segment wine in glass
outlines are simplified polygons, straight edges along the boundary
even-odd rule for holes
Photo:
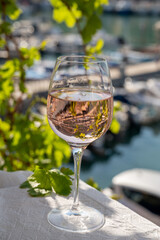
[[[87,232],[95,230],[101,227],[104,223],[104,215],[96,209],[79,204],[79,181],[81,161],[83,152],[88,145],[103,135],[108,130],[112,120],[113,103],[112,88],[112,83],[107,62],[105,58],[99,58],[84,56],[62,56],[57,59],[51,78],[47,102],[47,115],[50,126],[54,132],[71,146],[74,160],[74,195],[73,204],[70,206],[63,206],[57,209],[53,209],[48,215],[48,221],[54,226],[60,229],[73,232]]]

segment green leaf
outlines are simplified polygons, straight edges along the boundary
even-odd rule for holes
[[[0,68],[0,76],[3,78],[1,79],[5,79],[12,78],[13,77],[17,69],[17,59],[12,59],[14,60],[9,60],[4,63]]]
[[[68,176],[75,174],[74,173],[71,169],[63,167],[59,170],[62,172],[62,173]]]
[[[2,22],[0,25],[0,34],[7,34],[7,35],[11,33],[11,23],[7,22]]]
[[[50,194],[52,193],[50,192],[52,191],[38,188],[30,188],[28,191],[29,194],[33,197],[41,197],[46,196]]]
[[[87,1],[89,0],[75,0],[77,3],[78,7],[82,13],[83,14],[82,17],[83,19],[84,16],[88,18],[90,16],[92,16],[93,12],[94,14],[95,8],[95,0],[89,1],[91,0]]]
[[[17,9],[14,10],[14,11],[9,14],[9,16],[11,20],[15,20],[19,17],[22,12],[22,10],[17,8]]]
[[[40,60],[41,57],[39,51],[36,47],[32,47],[30,48],[22,48],[20,49],[21,55],[22,55],[24,60],[23,61],[23,65],[25,65],[29,67],[31,67],[33,64],[35,60]]]
[[[47,42],[50,40],[43,40],[40,45],[39,49],[42,50],[44,50],[47,44]]]
[[[0,129],[4,132],[5,132],[9,131],[10,127],[9,123],[8,123],[4,121],[2,121],[1,117],[0,120]]]
[[[16,2],[13,0],[9,0],[7,4],[6,5],[6,13],[9,17],[11,20],[15,20],[19,17],[22,12],[22,11],[21,9],[17,7]]]
[[[96,0],[96,2],[100,2],[98,3],[108,5],[109,3],[109,1],[107,0]]]
[[[117,111],[123,110],[122,109],[122,103],[119,101],[115,101],[114,104],[114,110],[113,108],[114,112],[113,110],[113,116],[116,112]]]
[[[90,178],[86,180],[86,183],[91,186],[100,191],[101,189],[98,184],[99,183],[97,183],[92,179],[94,178]]]
[[[1,38],[0,39],[0,48],[3,48],[4,47],[6,43],[5,39]]]
[[[96,44],[95,46],[89,46],[89,45],[86,47],[87,55],[91,56],[95,54],[100,54],[104,44],[104,41],[101,39],[99,39]]]
[[[52,186],[55,192],[60,195],[67,196],[71,193],[71,188],[72,182],[69,178],[69,177],[63,174],[58,170],[54,170],[50,171],[50,175],[52,177],[50,178]]]
[[[34,173],[28,178],[28,180],[30,184],[33,188],[38,188],[47,190],[51,190],[51,188],[52,190],[50,181],[49,172],[47,170],[39,168],[39,166],[36,166]]]
[[[26,87],[24,82],[22,80],[19,84],[19,87],[22,93],[26,93],[28,91]]]
[[[87,21],[86,25],[85,26],[81,32],[84,43],[87,43],[91,41],[92,37],[96,32],[97,30],[101,28],[101,21],[99,17],[97,16],[99,15],[93,14]]]
[[[61,171],[57,169],[49,170],[43,169],[38,166],[36,166],[34,173],[29,177],[28,177],[27,181],[26,181],[20,185],[20,188],[29,188],[28,193],[32,196],[36,197],[37,196],[45,196],[51,193],[53,189],[57,194],[65,196],[69,195],[71,192],[71,188],[72,182],[69,177],[69,175],[72,175],[73,173],[70,169],[66,168],[62,168]]]
[[[14,131],[14,133],[12,141],[12,146],[16,146],[19,142],[21,138],[21,132],[19,131]]]
[[[21,188],[31,188],[31,186],[28,180],[27,180],[21,184],[20,187]]]
[[[99,39],[96,44],[96,49],[97,53],[99,50],[100,52],[103,47],[104,43],[103,39]]]
[[[78,8],[78,7],[77,3],[72,1],[68,1],[67,3],[64,1],[59,0],[55,1],[54,0],[50,0],[51,3],[54,8],[53,11],[53,19],[59,23],[66,22],[64,23],[68,26],[66,27],[72,28],[75,24],[77,19],[79,19],[82,15],[81,11]]]
[[[95,0],[95,6],[96,8],[102,5],[108,5],[109,3],[109,1],[107,0]]]
[[[120,129],[120,125],[116,118],[113,118],[110,128],[110,131],[115,134],[118,134]]]

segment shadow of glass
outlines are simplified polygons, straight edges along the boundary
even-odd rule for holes
[[[2,240],[9,239],[15,240],[20,239],[25,239],[36,240],[34,239],[48,240],[52,239],[55,240],[59,239],[64,240],[68,239],[81,240],[89,239],[96,240],[101,240],[105,239],[114,240],[152,240],[156,240],[160,239],[160,228],[136,214],[116,201],[109,198],[100,192],[94,189],[81,181],[80,184],[80,204],[95,208],[105,214],[105,223],[103,227],[93,232],[79,233],[68,232],[57,229],[48,223],[47,216],[51,209],[70,204],[72,203],[72,197],[70,196],[67,198],[59,196],[53,193],[52,196],[44,197],[38,197],[34,198],[29,196],[26,189],[20,189],[19,186],[1,188],[0,191],[0,235]]]

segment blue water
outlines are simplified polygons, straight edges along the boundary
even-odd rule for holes
[[[143,16],[145,15],[138,16],[134,15],[130,16],[125,16],[113,15],[109,14],[109,15],[105,14],[102,18],[103,28],[104,29],[109,33],[117,37],[123,37],[126,43],[133,47],[142,47],[150,45],[157,43],[158,40],[159,42],[159,35],[155,32],[154,27],[155,23],[159,20],[159,16]]]
[[[140,133],[132,138],[129,144],[117,144],[115,150],[120,154],[114,154],[108,159],[102,161],[97,158],[93,165],[85,170],[85,163],[81,170],[81,179],[85,181],[86,180],[91,177],[98,183],[101,188],[104,188],[110,185],[113,177],[117,174],[123,171],[133,168],[143,168],[156,170],[160,170],[160,125],[155,127],[142,127]],[[83,165],[83,160],[81,164]]]
[[[98,183],[101,188],[104,188],[110,185],[113,177],[117,174],[123,171],[133,168],[143,168],[156,170],[160,170],[160,124],[157,124],[153,126],[142,126],[139,133],[131,138],[130,142],[126,143],[118,143],[114,150],[114,154],[108,158],[102,160],[97,157],[96,161],[89,168],[85,167],[85,163],[82,162],[81,179],[85,181],[86,180],[91,177]],[[102,19],[103,23],[103,27],[107,32],[112,34],[118,37],[122,36],[129,45],[133,47],[142,47],[151,45],[156,43],[157,39],[156,34],[154,30],[154,24],[159,20],[159,16],[154,16],[150,17],[146,16],[120,16],[104,15]]]

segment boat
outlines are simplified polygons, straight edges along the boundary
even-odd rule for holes
[[[111,2],[107,5],[104,5],[104,13],[109,13],[121,15],[129,15],[133,14],[133,6],[132,2],[125,0],[121,0],[117,1]]]
[[[143,53],[139,51],[130,50],[128,49],[124,54],[122,50],[118,51],[114,51],[108,50],[103,52],[107,55],[108,61],[111,67],[119,66],[124,63],[125,64],[132,65],[141,63],[150,62],[155,60],[155,55],[150,53]]]
[[[121,15],[129,15],[133,13],[133,12],[132,8],[133,10],[132,2],[130,1],[123,0],[119,0],[116,5],[116,12]]]
[[[110,197],[114,196],[114,199],[116,195],[119,202],[120,202],[140,215],[160,226],[160,171],[151,170],[147,169],[140,169],[136,168],[138,169],[133,169],[122,172],[115,176],[112,180],[112,184],[111,188],[107,188],[103,190],[103,193],[109,196]]]
[[[108,5],[104,5],[104,13],[123,15],[131,15],[131,14],[143,16],[156,16],[160,14],[160,5],[159,1],[151,1],[147,0],[143,1],[136,1],[118,0],[111,0]]]

